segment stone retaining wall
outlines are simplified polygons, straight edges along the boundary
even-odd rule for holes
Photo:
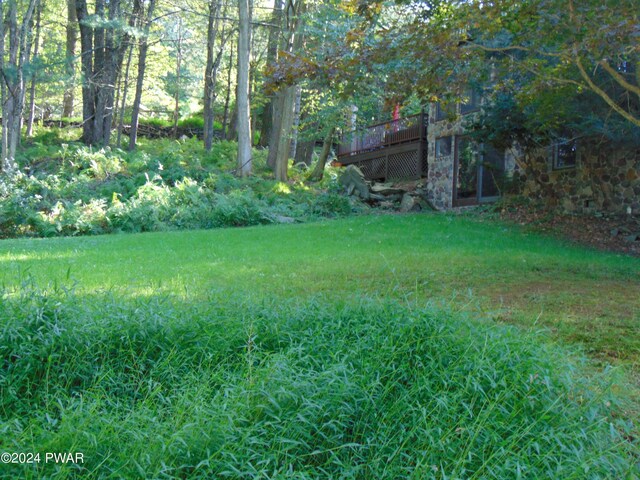
[[[577,165],[573,168],[558,170],[552,170],[549,151],[543,150],[527,154],[524,159],[524,176],[522,192],[524,196],[544,202],[548,206],[569,213],[580,213],[591,214],[599,212],[640,215],[640,148],[633,150],[615,150],[607,146],[582,143],[578,148],[578,156]]]

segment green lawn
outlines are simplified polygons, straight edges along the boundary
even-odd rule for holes
[[[443,215],[414,215],[406,216],[374,216],[298,225],[132,235],[0,241],[0,283],[10,287],[31,276],[39,284],[66,284],[76,279],[82,292],[112,289],[129,296],[151,295],[160,291],[190,295],[206,294],[212,290],[227,290],[252,296],[273,295],[304,297],[320,294],[344,300],[361,294],[410,300],[448,302],[459,308],[477,309],[496,320],[530,326],[548,327],[561,339],[582,344],[596,356],[637,366],[640,362],[640,259],[570,246],[559,241],[523,231],[512,226]]]
[[[519,478],[632,479],[638,477],[637,403],[619,386],[634,380],[640,357],[640,259],[574,247],[506,225],[451,215],[366,216],[318,223],[219,230],[0,242],[0,281],[6,289],[0,300],[0,389],[0,450],[12,452],[82,451],[85,464],[0,465],[0,478],[358,478]],[[597,373],[602,360],[621,366],[619,377]],[[574,347],[583,347],[596,362],[584,361]]]

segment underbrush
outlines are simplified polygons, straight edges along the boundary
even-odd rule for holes
[[[616,401],[601,384],[587,386],[580,369],[566,360],[566,354],[519,330],[471,320],[447,311],[362,299],[338,306],[318,299],[304,302],[234,301],[216,293],[204,301],[184,302],[177,298],[153,297],[125,301],[112,292],[84,298],[60,289],[47,293],[28,287],[4,296],[0,302],[2,366],[0,370],[2,451],[24,452],[83,452],[84,464],[2,465],[2,478],[228,478],[415,478],[616,478],[637,478],[637,445],[626,437],[632,426],[616,417]]]
[[[311,188],[304,183],[305,173],[291,168],[289,184],[279,184],[271,179],[266,164],[266,150],[254,150],[254,176],[244,179],[237,178],[234,174],[237,147],[235,143],[224,141],[215,143],[211,152],[205,152],[199,140],[142,140],[137,152],[106,148],[97,150],[74,143],[61,143],[60,133],[45,130],[20,154],[18,174],[0,179],[0,237],[77,235],[122,232],[156,231],[185,228],[208,228],[228,226],[244,226],[285,221],[301,221],[322,217],[345,216],[360,208],[340,194],[335,175],[329,174],[324,182]]]

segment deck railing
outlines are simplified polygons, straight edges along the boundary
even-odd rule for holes
[[[366,127],[347,134],[342,137],[338,151],[338,158],[342,157],[380,149],[388,146],[421,140],[426,140],[427,117],[424,112],[419,114]]]

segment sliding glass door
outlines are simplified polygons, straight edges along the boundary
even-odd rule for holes
[[[453,206],[460,206],[475,205],[480,203],[494,201],[500,196],[500,180],[504,174],[504,152],[486,145],[481,148],[466,136],[456,136],[455,141],[453,187]]]

